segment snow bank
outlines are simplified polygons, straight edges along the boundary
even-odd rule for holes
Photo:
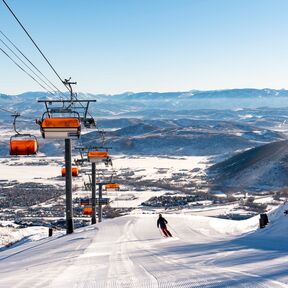
[[[288,215],[285,216],[284,212],[286,211],[284,210],[288,210],[288,203],[286,203],[273,210],[269,213],[268,214],[269,223],[268,224],[265,228],[260,230],[259,233],[261,233],[261,236],[269,239],[273,238],[274,239],[278,239],[288,241]]]
[[[40,226],[38,227],[20,228],[10,227],[6,226],[8,227],[0,227],[0,248],[13,244],[20,241],[22,243],[26,242],[39,240],[48,236],[48,229],[49,228]]]

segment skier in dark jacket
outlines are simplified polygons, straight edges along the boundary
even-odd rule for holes
[[[168,229],[167,228],[166,224],[168,224],[168,222],[164,217],[163,218],[161,214],[159,214],[159,217],[157,221],[157,226],[159,229],[159,225],[162,231],[166,238],[167,237],[172,237],[172,235]]]

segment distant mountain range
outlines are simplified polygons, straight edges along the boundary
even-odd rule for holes
[[[227,191],[248,189],[276,189],[288,185],[287,135],[288,127],[288,90],[258,89],[233,89],[229,90],[199,91],[156,93],[157,92],[126,93],[115,95],[98,95],[78,93],[80,99],[96,99],[97,103],[91,105],[91,114],[96,118],[99,128],[106,131],[104,144],[112,147],[112,154],[167,156],[211,156],[218,161],[226,160],[212,167],[207,171],[212,187]],[[36,92],[29,92],[14,96],[0,94],[0,107],[19,112],[33,120],[19,121],[20,130],[24,128],[34,130],[40,142],[40,152],[53,156],[63,155],[63,141],[43,140],[40,135],[38,126],[33,119],[41,117],[44,110],[44,105],[37,103],[37,99],[45,99],[50,97],[48,93]],[[0,155],[5,156],[9,155],[8,147],[9,135],[13,134],[12,119],[9,113],[0,111],[0,124],[1,134]],[[80,143],[74,143],[73,148],[77,145],[103,145],[98,129],[84,131]]]
[[[177,156],[194,155],[232,155],[237,152],[272,142],[286,139],[285,132],[288,126],[288,90],[258,89],[233,89],[229,90],[175,92],[160,93],[152,92],[133,93],[129,92],[117,95],[98,95],[79,93],[78,98],[83,99],[97,99],[96,103],[91,105],[90,113],[97,119],[99,129],[106,129],[105,144],[113,147],[113,153],[117,153],[149,155],[173,155]],[[35,130],[36,135],[39,135],[39,126],[35,124],[34,118],[40,118],[45,109],[43,104],[38,104],[37,99],[46,99],[50,97],[49,93],[37,92],[28,92],[18,95],[10,95],[0,94],[0,107],[19,112],[24,116],[31,118],[31,121],[23,118],[18,122],[21,129],[25,128]],[[41,141],[40,151],[49,155],[62,154],[63,143],[59,141]],[[85,131],[81,138],[83,144],[101,144],[101,138],[96,129]],[[0,110],[0,128],[13,134],[12,119],[9,113]],[[7,149],[2,150],[0,145],[0,155],[7,155]],[[7,141],[8,137],[3,134],[1,139]]]
[[[279,90],[266,88],[264,89],[244,88],[242,89],[235,89],[213,90],[204,91],[196,90],[187,91],[169,92],[137,92],[139,93],[127,92],[113,95],[109,94],[78,93],[79,98],[86,98],[91,99],[96,98],[100,100],[125,101],[130,100],[144,100],[149,101],[154,100],[181,99],[185,100],[190,99],[217,98],[246,98],[279,97],[288,97],[288,90],[284,89]],[[12,96],[15,101],[36,100],[42,98],[54,97],[50,94],[45,92],[26,92],[21,94],[15,95],[11,95],[0,93],[0,100],[10,100]],[[64,93],[67,97],[68,97],[68,93]],[[59,97],[64,95],[58,95]]]
[[[228,90],[222,90],[202,91],[194,90],[186,92],[149,92],[133,93],[129,92],[115,95],[111,95],[84,93],[78,93],[79,99],[96,99],[97,103],[91,106],[91,112],[95,113],[98,118],[115,117],[138,117],[138,116],[151,118],[152,117],[164,118],[170,115],[176,117],[186,115],[198,109],[215,109],[219,110],[226,109],[233,109],[248,108],[253,109],[261,107],[272,107],[277,108],[284,107],[288,107],[288,90],[262,89],[232,89]],[[28,92],[13,96],[4,94],[0,94],[0,102],[3,107],[21,112],[25,115],[38,116],[40,111],[44,110],[43,104],[36,103],[38,99],[44,99],[51,98],[50,94],[42,92]],[[0,112],[1,117],[6,115]]]
[[[130,92],[112,96],[118,98],[118,100],[153,100],[164,99],[162,100],[171,99],[194,99],[199,98],[197,99],[210,98],[236,98],[234,97],[240,98],[277,97],[288,97],[288,90],[283,89],[279,90],[271,89],[259,89],[247,88],[245,89],[235,89],[217,90],[203,91],[195,90],[183,92],[150,92],[132,93],[128,93]],[[106,95],[97,95],[103,97],[111,97]]]

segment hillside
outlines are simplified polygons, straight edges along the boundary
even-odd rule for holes
[[[256,230],[258,225],[258,217],[243,221],[236,221],[197,216],[175,215],[170,214],[164,215],[169,222],[169,228],[174,238],[163,238],[156,226],[157,215],[142,215],[126,216],[106,221],[100,224],[77,230],[74,234],[60,237],[56,236],[35,242],[16,246],[6,250],[0,254],[0,267],[1,273],[0,286],[4,288],[13,287],[142,287],[255,287],[288,287],[288,277],[286,272],[287,254],[287,235],[281,232],[287,230],[287,217],[283,213],[287,206],[281,207],[270,216],[268,227],[262,230]]]
[[[113,153],[124,153],[130,155],[136,154],[141,155],[163,155],[182,156],[186,155],[195,156],[202,156],[232,153],[236,151],[254,147],[272,141],[284,139],[283,133],[273,131],[266,128],[257,127],[251,124],[228,121],[196,120],[188,119],[168,120],[145,120],[143,119],[141,123],[132,124],[114,131],[108,131],[105,135],[106,143],[113,148]],[[82,142],[89,145],[98,141],[101,145],[98,132],[96,131],[85,134],[82,138]]]
[[[246,189],[280,189],[288,186],[288,141],[286,140],[260,146],[238,154],[231,158],[223,162],[216,164],[209,168],[208,172],[214,186],[224,189],[228,189],[232,188],[241,190]]]

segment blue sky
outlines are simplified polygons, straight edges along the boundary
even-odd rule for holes
[[[194,89],[204,90],[248,87],[263,88],[288,88],[288,0],[102,0],[6,0],[59,73],[64,78],[71,77],[78,82],[77,91],[96,93],[121,93],[127,91],[186,91]],[[0,29],[16,43],[41,71],[62,89],[61,84],[41,58],[1,1],[0,2]],[[0,52],[0,92],[14,94],[26,91],[39,91],[43,90],[22,72]]]

